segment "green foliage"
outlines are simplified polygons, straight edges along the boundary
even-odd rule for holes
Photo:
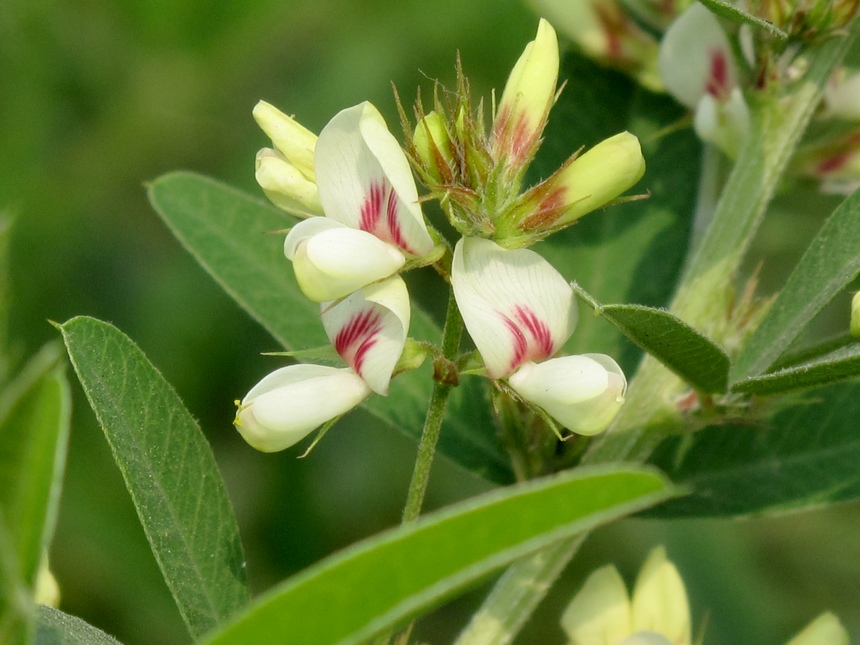
[[[706,393],[725,392],[727,383],[729,366],[729,359],[725,352],[709,339],[667,311],[636,305],[601,305],[577,285],[573,285],[575,292],[594,309],[594,314],[605,318],[636,344],[656,358],[693,387]]]
[[[748,24],[765,32],[777,42],[781,43],[785,43],[790,36],[772,23],[749,13],[725,0],[699,0],[715,14],[722,17],[735,22]]]
[[[224,645],[268,642],[276,634],[290,642],[323,645],[330,643],[359,643],[400,623],[529,553],[666,499],[673,493],[669,483],[654,471],[620,465],[612,468],[582,469],[489,493],[371,538],[325,560],[290,579],[256,602],[245,614],[207,641],[207,645]]]
[[[754,377],[738,382],[731,387],[733,392],[763,395],[783,393],[805,388],[815,387],[860,376],[860,343],[853,343],[806,363],[789,367],[758,377]]]
[[[707,517],[769,514],[811,508],[860,498],[860,481],[856,467],[860,460],[860,436],[857,431],[857,419],[860,414],[860,383],[833,386],[813,392],[794,407],[782,410],[769,423],[740,422],[708,427],[692,435],[666,440],[653,455],[651,463],[662,469],[678,484],[688,486],[693,492],[656,509],[650,514],[661,517]]]
[[[21,374],[7,388],[0,399],[0,642],[11,643],[26,642],[31,634],[35,608],[32,599],[39,568],[52,536],[59,500],[60,484],[64,468],[70,415],[70,396],[58,348],[51,344],[35,356]]]
[[[174,391],[133,342],[113,326],[91,318],[77,317],[60,326],[73,366],[110,445],[155,556],[192,637],[200,637],[231,616],[247,602],[249,595],[245,580],[245,561],[236,521],[220,475],[206,439]]]
[[[730,379],[735,383],[749,377],[758,376],[770,368],[823,307],[860,273],[860,191],[855,191],[829,217],[793,271],[772,307],[738,357],[730,372]]]
[[[38,618],[35,645],[120,645],[118,640],[80,619],[48,606],[39,606],[37,614]]]

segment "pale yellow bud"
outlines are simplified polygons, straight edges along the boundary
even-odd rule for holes
[[[295,214],[322,214],[322,208],[320,203],[316,184],[309,180],[277,151],[267,148],[257,152],[255,178],[268,198],[277,206]]]
[[[554,226],[565,225],[606,204],[637,183],[645,173],[645,163],[637,137],[625,131],[607,139],[598,144],[572,162],[550,181],[552,185],[550,193],[554,200],[565,206],[561,216],[553,222]]]
[[[818,617],[789,642],[785,645],[849,645],[850,641],[848,633],[842,625],[837,616],[829,612],[825,612]]]
[[[652,550],[641,570],[635,585],[632,598],[632,613],[633,627],[635,631],[650,631],[665,635],[674,645],[691,645],[691,623],[689,606],[683,581],[674,565],[666,557],[665,547],[659,546]]]
[[[453,152],[451,142],[442,116],[433,110],[427,114],[417,125],[413,135],[413,142],[418,155],[425,168],[435,180],[441,183],[451,174],[450,168],[453,161]]]
[[[253,116],[261,128],[272,141],[276,149],[297,169],[310,181],[315,181],[314,160],[314,151],[316,144],[317,136],[302,126],[292,118],[265,101],[259,101],[253,110]]]
[[[632,632],[630,604],[625,584],[615,566],[609,565],[597,570],[590,575],[579,592],[574,597],[562,615],[561,625],[568,637],[571,645],[592,645],[596,643],[619,643]]]

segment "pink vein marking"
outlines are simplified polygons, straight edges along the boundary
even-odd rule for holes
[[[730,91],[729,85],[727,61],[723,51],[716,49],[711,52],[710,57],[710,67],[708,79],[705,89],[706,92],[715,98],[722,101],[727,99]]]
[[[333,343],[336,350],[353,369],[357,373],[361,376],[361,370],[367,354],[371,348],[378,343],[378,335],[382,330],[382,316],[380,312],[371,308],[358,312],[337,333]]]
[[[548,358],[553,354],[555,349],[549,328],[544,321],[540,319],[534,311],[524,305],[515,305],[512,312],[513,318],[501,313],[504,324],[512,334],[514,351],[508,370],[509,374],[527,360]],[[526,332],[530,338],[526,337]]]
[[[371,181],[360,211],[359,228],[374,235],[384,241],[390,243],[411,254],[415,255],[402,233],[400,221],[400,212],[397,195],[388,181],[383,178]],[[383,219],[383,209],[385,215]]]

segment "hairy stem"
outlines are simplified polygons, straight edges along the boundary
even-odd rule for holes
[[[430,402],[418,447],[416,460],[402,516],[402,523],[414,521],[420,515],[444,415],[445,409],[450,391],[454,385],[451,379],[439,374],[438,366]],[[450,292],[443,334],[442,345],[443,359],[453,364],[457,358],[463,327],[463,321],[452,292]]]

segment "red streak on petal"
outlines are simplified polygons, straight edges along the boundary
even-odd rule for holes
[[[511,316],[500,314],[505,325],[511,334],[513,343],[513,354],[506,373],[511,373],[526,361],[537,359],[542,360],[550,357],[555,351],[554,345],[549,328],[546,323],[537,316],[534,311],[525,306],[515,304]]]
[[[716,49],[711,52],[710,57],[710,68],[708,80],[705,89],[706,92],[718,100],[722,101],[727,99],[730,92],[728,74],[728,68],[725,54],[722,50]]]
[[[382,314],[372,307],[358,312],[339,330],[334,339],[334,347],[341,357],[361,376],[361,369],[368,352],[378,341],[377,335],[382,331]]]
[[[361,208],[359,223],[359,229],[368,232],[380,239],[396,246],[409,254],[417,255],[403,236],[401,224],[401,211],[399,207],[398,196],[386,178],[371,181]]]
[[[850,153],[839,153],[824,160],[818,164],[817,169],[819,173],[824,174],[838,170],[846,164],[850,158]]]

